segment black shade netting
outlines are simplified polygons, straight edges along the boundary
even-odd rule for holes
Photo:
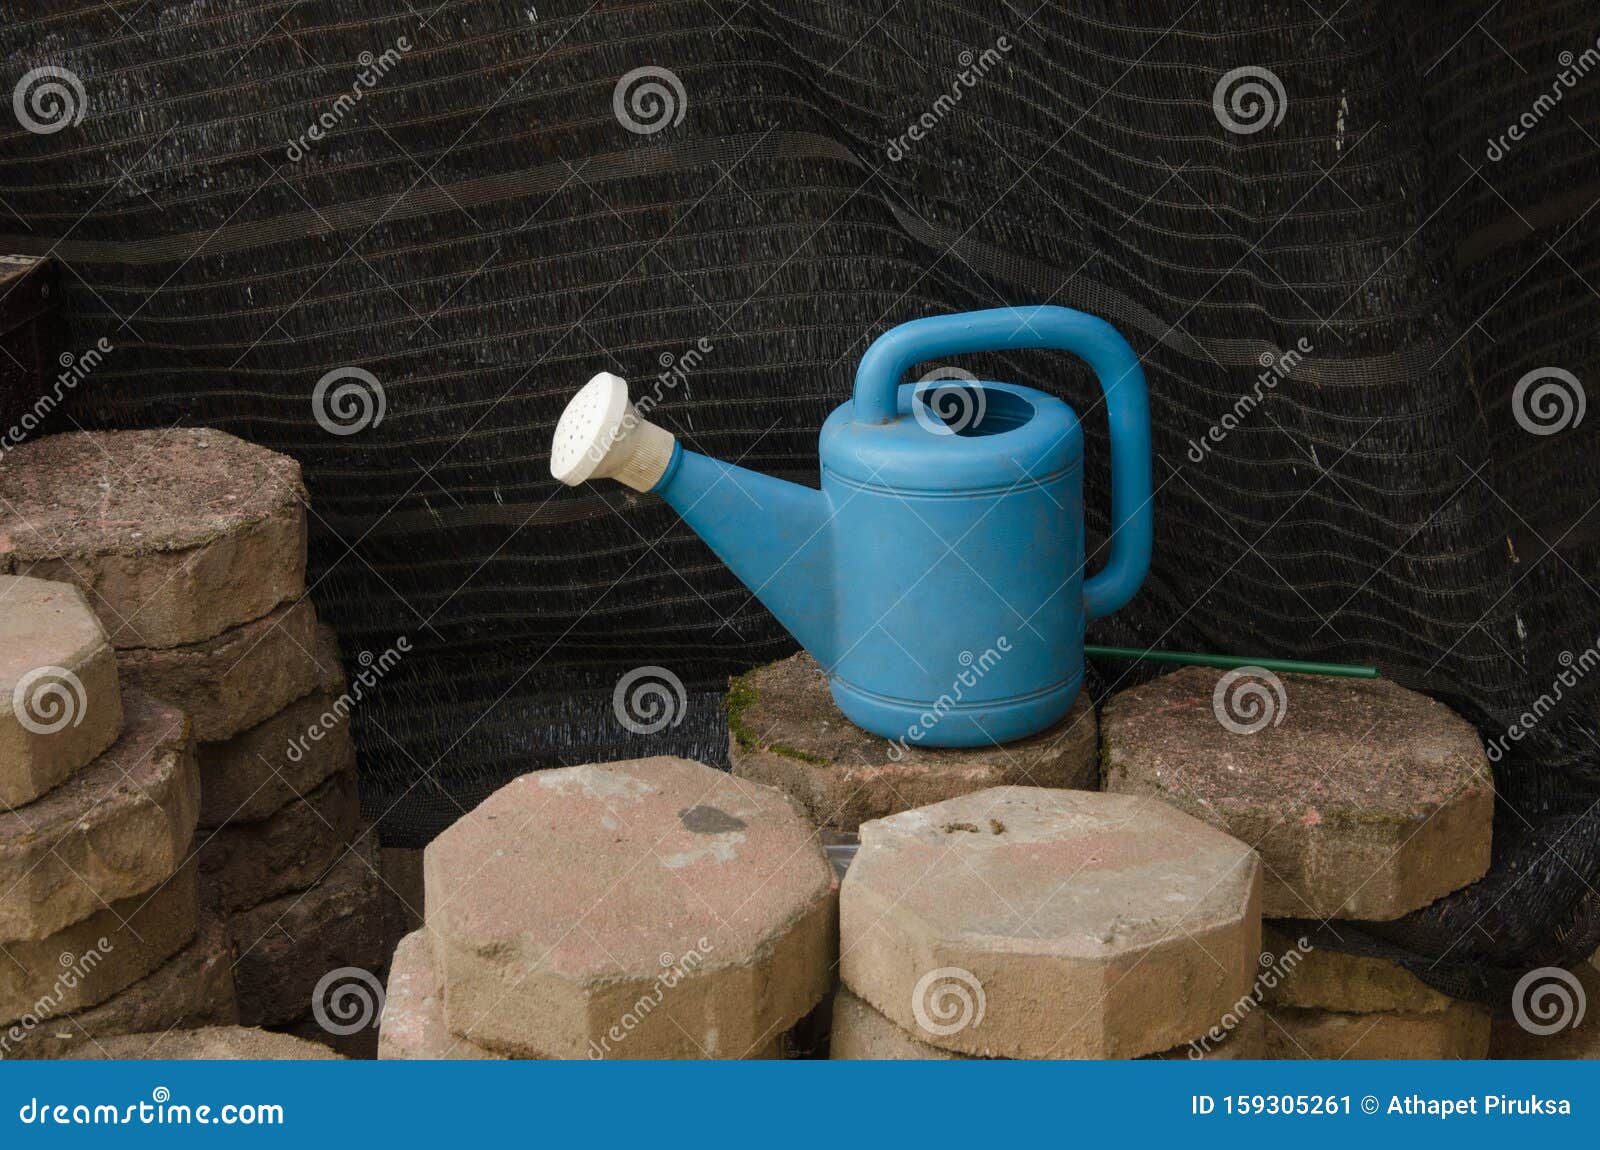
[[[793,641],[662,503],[612,485],[562,489],[548,475],[548,437],[566,398],[597,369],[650,388],[667,373],[655,417],[700,452],[815,484],[817,432],[870,339],[902,319],[1009,303],[1059,303],[1106,316],[1142,355],[1152,393],[1158,490],[1155,569],[1133,605],[1090,630],[1098,642],[1367,663],[1458,708],[1492,740],[1531,714],[1496,766],[1500,800],[1492,874],[1470,888],[1382,929],[1336,924],[1342,946],[1380,946],[1456,992],[1490,996],[1527,965],[1577,960],[1600,944],[1600,776],[1590,652],[1600,630],[1596,420],[1549,409],[1551,381],[1573,405],[1600,374],[1600,28],[1589,0],[1480,4],[1283,3],[708,0],[624,4],[275,0],[203,3],[6,2],[2,57],[8,86],[41,66],[69,70],[82,86],[82,118],[42,133],[0,116],[0,249],[56,255],[64,265],[72,348],[114,344],[53,427],[213,424],[301,460],[313,501],[311,594],[351,662],[407,639],[410,649],[356,708],[365,802],[389,843],[418,845],[511,776],[540,767],[663,752],[727,761],[720,698],[728,675],[789,653]],[[1063,395],[1085,415],[1090,544],[1106,533],[1106,424],[1092,377],[1065,356],[1023,353],[960,366]],[[663,667],[685,683],[686,703],[662,731],[636,735],[617,722],[611,694],[629,670]],[[382,418],[335,434],[316,419],[313,390],[330,371],[359,368],[382,386]],[[669,70],[675,82],[634,100],[618,81],[641,66]],[[1271,72],[1271,84],[1235,102],[1218,84],[1241,67]],[[1101,693],[1152,670],[1098,666]],[[1260,375],[1293,351],[1292,371],[1263,389]]]

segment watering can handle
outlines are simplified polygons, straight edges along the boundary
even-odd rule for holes
[[[1075,310],[1056,306],[1004,308],[920,319],[896,326],[873,342],[861,360],[854,381],[853,418],[858,423],[886,423],[896,419],[899,383],[911,367],[926,360],[967,353],[1033,348],[1047,348],[1072,352],[1093,368],[1105,396],[1111,436],[1112,463],[1112,525],[1110,562],[1084,584],[1085,611],[1091,619],[1115,613],[1135,595],[1149,568],[1153,537],[1151,437],[1146,381],[1137,357],[1124,338],[1104,320]]]

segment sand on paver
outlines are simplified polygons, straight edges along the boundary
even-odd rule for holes
[[[0,458],[0,571],[73,583],[81,586],[117,648],[166,647],[199,642],[259,617],[303,590],[306,555],[304,489],[297,461],[208,427],[163,430],[65,433],[23,443]]]
[[[74,1056],[95,1060],[183,1060],[206,1061],[260,1060],[342,1060],[343,1056],[323,1044],[289,1035],[243,1026],[223,1026],[115,1036],[83,1048]]]

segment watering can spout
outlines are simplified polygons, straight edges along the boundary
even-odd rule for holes
[[[629,400],[625,381],[610,373],[600,373],[570,401],[557,426],[551,456],[552,476],[572,487],[592,478],[610,477],[638,491],[655,493],[667,502],[784,626],[826,669],[836,652],[834,571],[828,502],[821,491],[761,474],[684,449],[671,432],[647,421]],[[737,631],[736,620],[725,621]]]

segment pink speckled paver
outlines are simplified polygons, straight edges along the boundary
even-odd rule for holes
[[[863,824],[860,848],[841,890],[841,977],[848,988],[921,1042],[972,1055],[1013,1058],[1131,1058],[1165,1050],[1216,1027],[1251,985],[1260,949],[1260,863],[1246,845],[1155,799],[1028,787],[1001,787]]]
[[[659,757],[533,773],[514,780],[438,837],[425,852],[426,916],[445,990],[445,1016],[450,1031],[488,1050],[522,1057],[744,1058],[759,1050],[813,1007],[831,986],[836,940],[836,884],[812,826],[792,801],[778,791],[681,758]]]

